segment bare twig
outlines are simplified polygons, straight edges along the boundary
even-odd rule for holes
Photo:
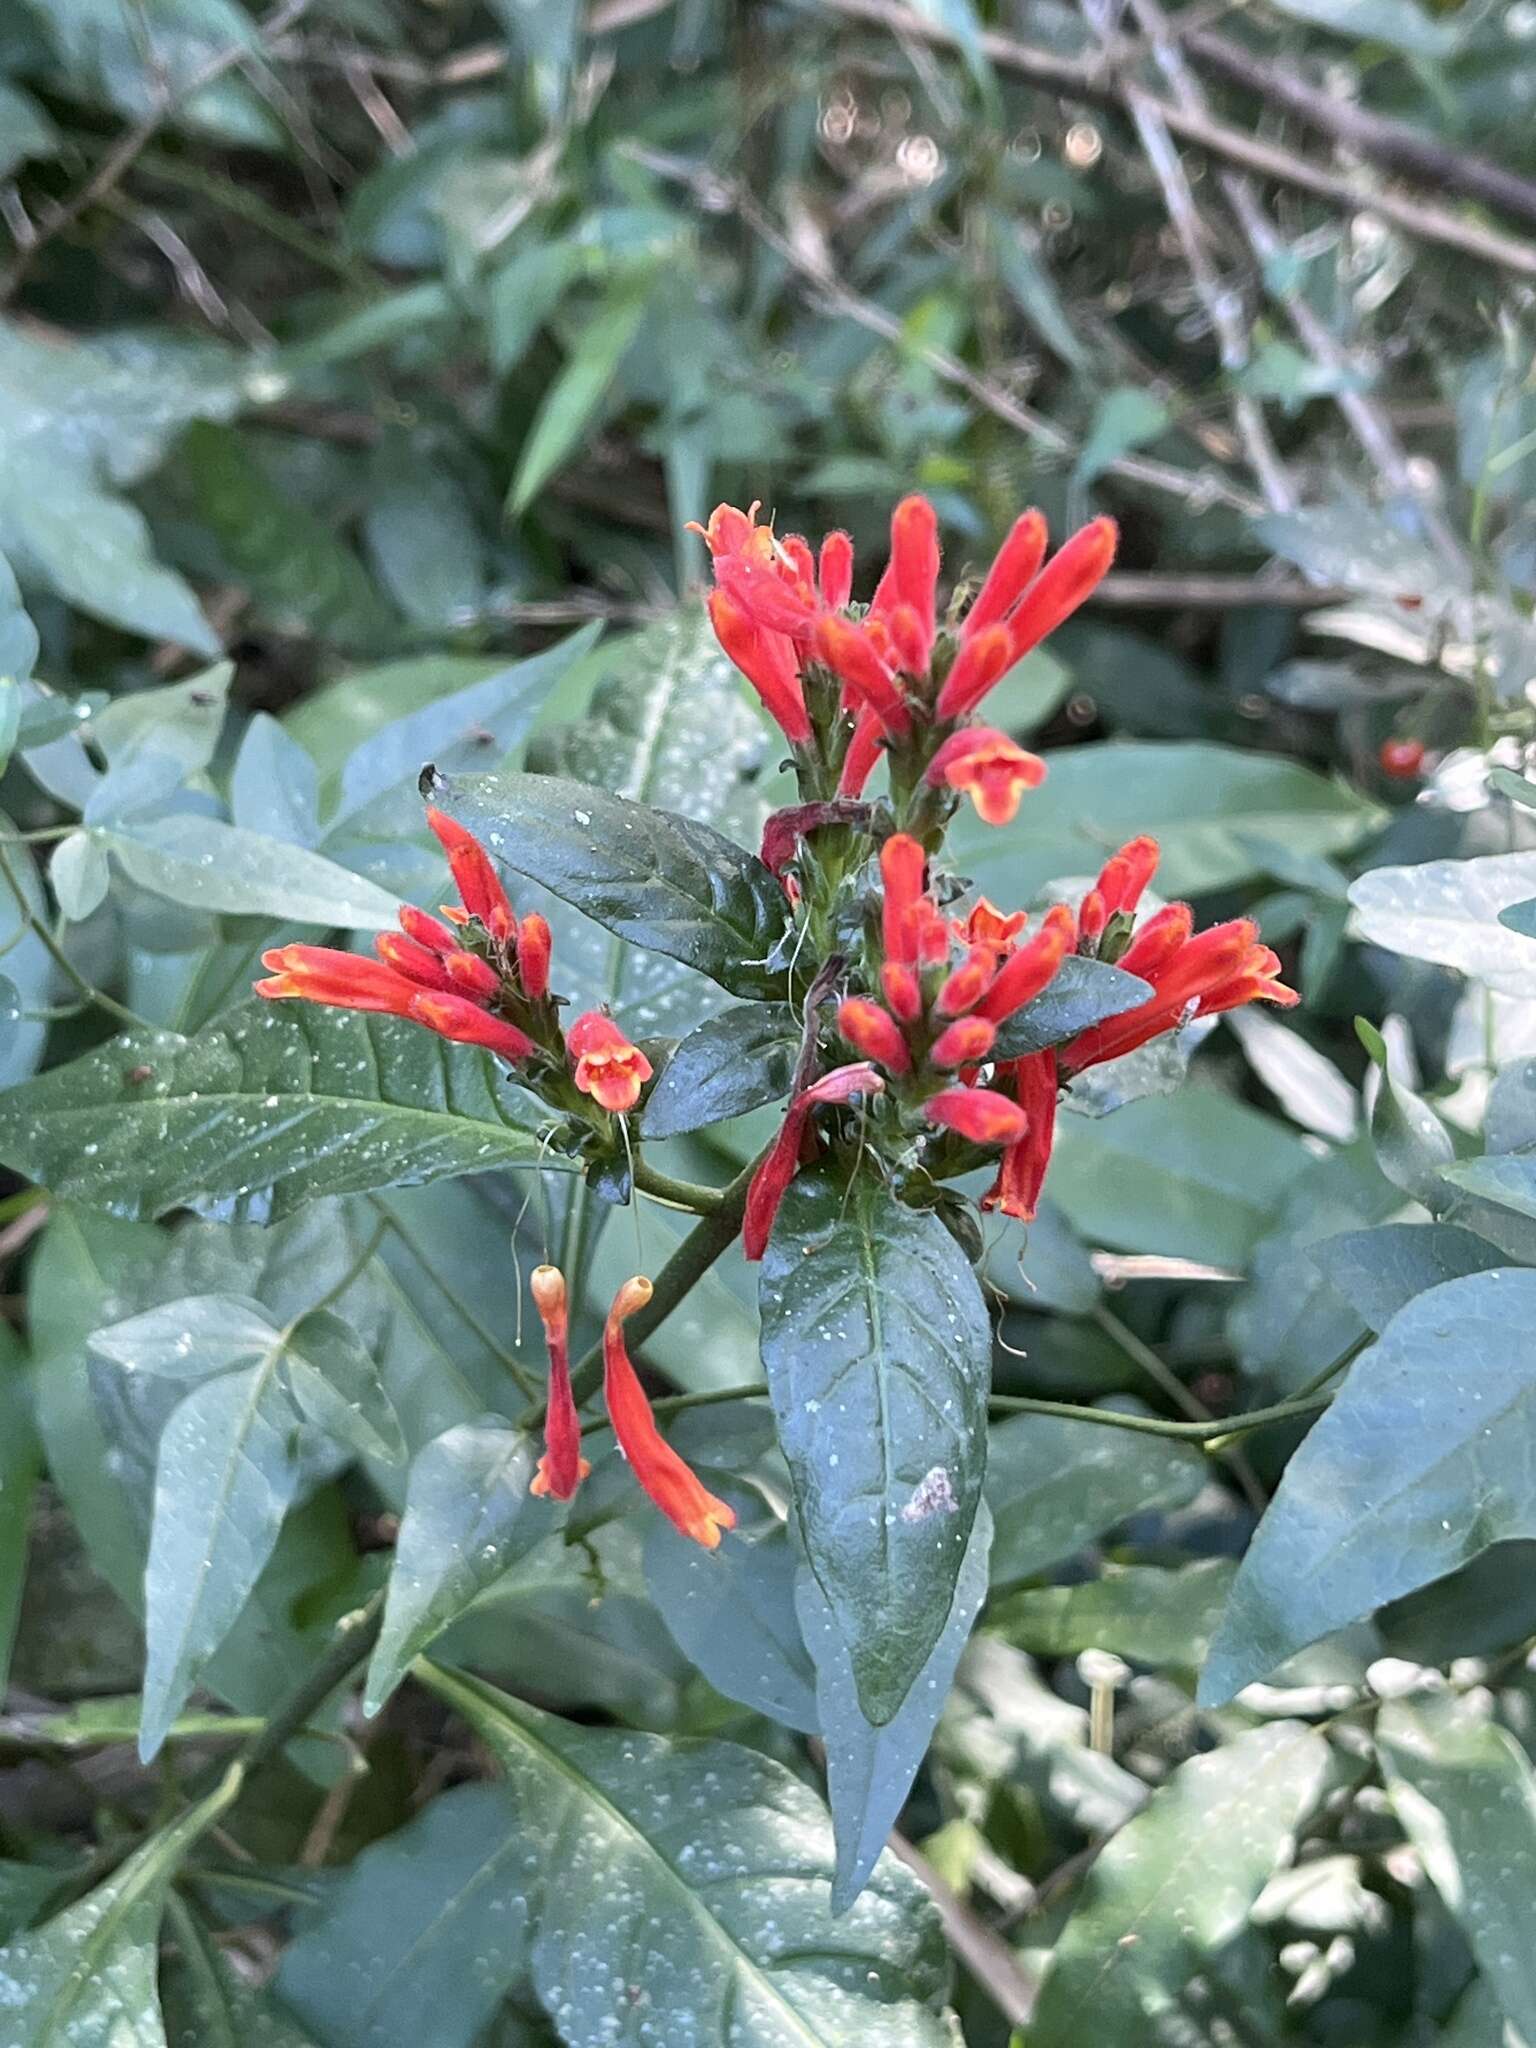
[[[1194,106],[1156,98],[1153,104],[1171,132],[1264,179],[1309,192],[1346,212],[1374,214],[1422,241],[1433,242],[1522,277],[1536,278],[1536,245],[1468,220],[1433,202],[1343,175],[1224,123]],[[1069,99],[1100,105],[1123,106],[1128,98],[1125,80],[1103,60],[1062,56],[1000,33],[986,32],[978,40],[991,62]],[[817,0],[822,11],[900,35],[955,48],[955,32],[894,0]]]
[[[313,0],[286,0],[256,28],[254,41],[231,44],[195,72],[175,94],[163,91],[154,108],[122,136],[76,193],[51,210],[37,225],[31,241],[21,249],[0,283],[0,304],[12,297],[42,248],[114,189],[169,118],[226,74],[251,60],[267,42],[300,20]]]
[[[1231,398],[1232,421],[1268,505],[1277,512],[1294,512],[1300,499],[1296,487],[1275,445],[1259,402],[1235,383],[1250,362],[1249,327],[1239,295],[1219,277],[1207,241],[1207,229],[1197,209],[1184,166],[1153,95],[1128,82],[1126,89],[1127,104],[1145,154],[1156,176],[1195,287],[1217,340],[1222,369],[1234,383]],[[1107,46],[1113,29],[1103,0],[1083,0],[1083,10],[1095,32]]]
[[[1031,2020],[1039,1992],[1038,1980],[1028,1974],[1006,1941],[959,1898],[929,1861],[907,1838],[894,1831],[888,1843],[894,1854],[913,1872],[930,1896],[938,1912],[946,1936],[955,1953],[1012,2027],[1022,2027]]]
[[[1391,491],[1419,503],[1426,529],[1442,554],[1459,564],[1463,557],[1459,542],[1436,510],[1425,503],[1405,450],[1391,422],[1373,396],[1346,383],[1335,394],[1341,415]],[[1220,173],[1221,188],[1263,273],[1272,281],[1280,276],[1281,240],[1248,179],[1230,170]],[[1182,108],[1204,109],[1204,93],[1173,38],[1170,24],[1159,0],[1129,0],[1134,12],[1151,39],[1155,60]],[[1350,369],[1348,354],[1304,295],[1273,281],[1270,288],[1304,345],[1317,361],[1334,370]]]
[[[1118,609],[1170,609],[1219,610],[1275,607],[1303,611],[1344,603],[1359,594],[1342,586],[1316,586],[1292,577],[1281,579],[1262,576],[1113,573],[1104,580],[1087,602]]]
[[[1451,148],[1421,130],[1315,88],[1287,67],[1257,56],[1225,38],[1175,21],[1170,24],[1173,34],[1197,64],[1253,91],[1266,105],[1282,107],[1374,163],[1414,175],[1443,190],[1454,191],[1536,222],[1536,182],[1485,157]]]
[[[1028,406],[946,350],[912,339],[898,316],[851,291],[823,262],[789,237],[771,219],[743,185],[721,177],[692,162],[635,144],[621,145],[625,153],[659,175],[690,189],[706,212],[732,212],[800,277],[807,296],[825,312],[847,318],[913,354],[938,376],[1053,456],[1069,459],[1076,451],[1072,437],[1045,415]],[[1265,511],[1264,501],[1216,472],[1195,473],[1149,458],[1128,454],[1106,465],[1105,473],[1198,504],[1223,503],[1253,518]]]

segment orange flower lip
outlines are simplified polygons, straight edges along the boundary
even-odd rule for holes
[[[567,1035],[567,1048],[574,1061],[574,1079],[579,1090],[590,1095],[609,1113],[624,1114],[634,1107],[654,1070],[647,1056],[631,1043],[612,1019],[600,1011],[588,1011],[575,1020]]]
[[[1016,816],[1022,790],[1039,786],[1046,776],[1046,765],[1040,757],[1020,747],[1004,733],[988,727],[968,727],[955,732],[940,746],[925,775],[931,787],[943,784],[969,794],[979,816],[990,825],[1005,825]]]

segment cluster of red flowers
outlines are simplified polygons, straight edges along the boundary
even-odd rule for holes
[[[1114,521],[1099,518],[1070,538],[1046,564],[1047,527],[1037,510],[1019,516],[965,615],[940,622],[936,603],[940,560],[935,512],[926,499],[912,495],[892,515],[890,560],[866,610],[852,606],[853,547],[846,533],[829,534],[816,556],[800,535],[777,536],[749,512],[721,504],[701,531],[711,552],[716,586],[708,603],[717,638],[791,742],[802,770],[826,765],[842,798],[858,798],[884,747],[910,756],[930,788],[967,792],[987,823],[1006,824],[1016,813],[1021,791],[1039,784],[1045,765],[999,730],[965,723],[995,683],[1087,598],[1113,561],[1117,538]]]
[[[517,918],[488,854],[471,833],[437,808],[428,808],[427,821],[446,852],[462,903],[442,908],[444,922],[408,904],[398,911],[401,933],[385,932],[375,940],[376,960],[334,949],[295,944],[262,955],[272,977],[254,984],[258,993],[272,999],[301,998],[332,1006],[405,1017],[448,1039],[483,1047],[514,1064],[569,1066],[576,1089],[613,1114],[632,1110],[653,1070],[649,1060],[605,1013],[591,1010],[576,1018],[562,1039],[556,1005],[550,995],[551,935],[547,921],[536,911]]]
[[[623,1327],[627,1318],[647,1305],[654,1291],[651,1281],[636,1275],[621,1286],[606,1317],[603,1338],[605,1404],[617,1443],[643,1491],[682,1534],[706,1548],[717,1548],[723,1531],[736,1526],[735,1510],[707,1490],[686,1462],[661,1436],[648,1400],[628,1353]],[[531,1291],[544,1328],[550,1365],[544,1451],[530,1488],[534,1494],[568,1502],[591,1469],[580,1453],[581,1427],[573,1393],[569,1365],[567,1292],[564,1277],[555,1266],[543,1265],[532,1274]]]

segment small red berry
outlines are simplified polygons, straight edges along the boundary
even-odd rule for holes
[[[1393,738],[1383,742],[1379,751],[1379,763],[1383,773],[1392,779],[1409,780],[1419,778],[1425,754],[1424,743],[1416,738]]]

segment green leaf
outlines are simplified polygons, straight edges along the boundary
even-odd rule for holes
[[[756,1003],[733,1006],[704,1021],[679,1043],[649,1095],[640,1121],[643,1136],[656,1140],[682,1135],[783,1099],[788,1093],[803,1031],[796,1013],[784,1005]]]
[[[1074,1657],[1086,1650],[1101,1650],[1138,1663],[1184,1671],[1198,1670],[1221,1614],[1236,1566],[1226,1558],[1206,1558],[1177,1569],[1106,1564],[1100,1577],[1086,1582],[1021,1590],[989,1612],[988,1625],[1017,1647],[1044,1658]]]
[[[613,1981],[623,1982],[657,2040],[729,2048],[942,2048],[952,2038],[938,2010],[946,1971],[935,1917],[914,1879],[889,1856],[881,1857],[869,1889],[848,1914],[834,1920],[830,1904],[832,1844],[821,1802],[789,1772],[754,1752],[717,1742],[673,1743],[651,1736],[576,1726],[547,1716],[472,1679],[429,1669],[425,1682],[463,1716],[501,1765],[517,1812],[530,1923],[533,1989],[570,2048],[607,2048],[614,2040]]]
[[[26,847],[15,847],[8,856],[17,879],[15,889],[0,879],[0,945],[6,948],[0,970],[14,992],[18,1009],[41,1009],[49,1003],[55,968],[35,926],[47,918],[47,904],[37,870]],[[0,1088],[10,1088],[32,1073],[41,1055],[48,1028],[45,1023],[6,1018],[0,1033]],[[17,828],[4,811],[0,809],[0,832],[10,834]],[[22,909],[33,922],[30,928],[22,921]]]
[[[878,1863],[924,1758],[976,1618],[987,1596],[991,1519],[984,1501],[979,1508],[961,1567],[950,1612],[918,1678],[896,1716],[881,1728],[870,1724],[861,1709],[852,1661],[829,1602],[811,1571],[802,1567],[796,1589],[796,1601],[806,1645],[816,1665],[816,1709],[826,1752],[828,1789],[837,1847],[837,1869],[832,1892],[833,1911],[846,1912]]]
[[[1378,1333],[1416,1296],[1451,1279],[1487,1271],[1505,1262],[1497,1247],[1470,1231],[1449,1223],[1384,1224],[1371,1229],[1344,1232],[1309,1247],[1309,1255],[1335,1290],[1347,1299],[1373,1331]]]
[[[860,1706],[875,1725],[889,1723],[914,1685],[945,1627],[978,1503],[986,1454],[985,1407],[991,1368],[991,1327],[971,1264],[935,1213],[910,1210],[876,1177],[859,1174],[848,1187],[829,1171],[800,1173],[781,1207],[761,1274],[762,1357],[792,1483],[805,1552],[851,1655]]]
[[[168,2037],[174,2048],[318,2048],[318,2044],[276,2005],[268,1993],[253,1990],[236,1976],[209,1928],[175,1895],[171,1902],[171,1919],[176,1941],[176,1956],[162,1967],[161,1987]]]
[[[707,826],[563,777],[514,774],[453,779],[433,791],[434,800],[474,831],[500,862],[546,887],[625,941],[669,956],[703,972],[737,995],[760,998],[783,995],[784,973],[770,964],[788,934],[787,908],[782,888],[762,862]]]
[[[500,1784],[460,1785],[434,1799],[408,1826],[363,1850],[314,1914],[308,1915],[284,1956],[278,1982],[282,1998],[329,2048],[471,2048],[506,1992],[520,1987],[528,1974],[529,1896],[539,1882],[529,1871],[529,1824]]]
[[[559,1526],[553,1504],[528,1496],[537,1456],[527,1436],[494,1416],[448,1430],[423,1449],[413,1461],[387,1594],[382,1630],[368,1669],[364,1713],[375,1715],[401,1681],[412,1660],[522,1555]]]
[[[1536,2040],[1536,1953],[1530,1941],[1528,1904],[1536,1877],[1536,1774],[1520,1746],[1477,1699],[1440,1695],[1386,1702],[1376,1720],[1377,1742],[1392,1806],[1446,1905],[1459,1922],[1506,2017],[1527,2040]]]
[[[1378,1072],[1379,1081],[1371,1114],[1371,1136],[1378,1167],[1393,1185],[1435,1213],[1451,1202],[1442,1178],[1442,1169],[1453,1162],[1456,1154],[1451,1136],[1432,1107],[1393,1074],[1384,1039],[1364,1018],[1356,1018],[1356,1032]]]
[[[1438,20],[1412,0],[1275,0],[1281,12],[1297,20],[1319,26],[1358,43],[1381,43],[1416,57],[1434,60],[1446,60],[1461,44],[1463,31],[1455,21]]]
[[[1536,939],[1536,897],[1507,907],[1499,912],[1498,921],[1505,928],[1525,938]]]
[[[281,1009],[257,1000],[190,1038],[162,1032],[130,1032],[0,1098],[0,1156],[56,1194],[126,1216],[153,1217],[183,1205],[258,1217],[278,1217],[321,1195],[352,1192],[531,1163],[540,1159],[532,1106],[503,1083],[489,1054],[455,1045],[404,1021],[297,1004]]]
[[[1536,1536],[1536,1480],[1525,1452],[1536,1409],[1536,1273],[1506,1268],[1449,1281],[1412,1300],[1387,1326],[1377,1343],[1355,1361],[1334,1401],[1293,1456],[1243,1563],[1201,1682],[1201,1699],[1217,1704],[1268,1673],[1303,1646],[1465,1563],[1497,1540]]]
[[[645,1537],[644,1558],[646,1585],[669,1631],[681,1650],[719,1692],[792,1729],[819,1732],[814,1672],[803,1641],[795,1605],[796,1560],[786,1530],[776,1517],[763,1529],[751,1525],[762,1517],[762,1502],[747,1489],[720,1482],[740,1517],[735,1538],[710,1555],[658,1517],[652,1518]]]
[[[25,609],[15,575],[4,556],[0,553],[0,675],[9,685],[25,681],[31,674],[38,652],[38,634]],[[7,735],[0,747],[0,770],[6,763],[15,740],[21,707],[20,694],[13,689],[7,692],[3,701],[10,708],[0,716],[0,735]]]
[[[1093,1123],[1072,1116],[1061,1119],[1049,1182],[1051,1195],[1088,1240],[1240,1269],[1311,1157],[1298,1137],[1285,1125],[1208,1088],[1194,1086],[1177,1095],[1145,1098]]]
[[[621,279],[596,317],[582,323],[576,346],[546,397],[523,446],[508,497],[509,510],[517,515],[526,510],[590,425],[640,327],[659,276],[646,265]]]
[[[371,882],[319,854],[210,817],[181,813],[123,823],[103,838],[128,876],[142,887],[197,911],[236,915],[257,915],[299,923],[370,930],[393,929],[399,900]]]
[[[41,1463],[22,1368],[21,1344],[7,1326],[0,1329],[0,1698],[7,1684],[14,1636],[26,1577],[31,1506]]]
[[[1500,992],[1522,998],[1536,997],[1536,940],[1511,931],[1500,921],[1501,912],[1536,895],[1536,851],[1427,862],[1416,866],[1372,868],[1351,883],[1349,894],[1360,936],[1391,951],[1454,968]]]
[[[1149,1434],[1051,1416],[1019,1415],[992,1426],[986,1492],[996,1526],[990,1563],[994,1584],[1005,1585],[1032,1576],[1068,1558],[1133,1514],[1177,1508],[1193,1500],[1207,1480],[1208,1464],[1196,1446]]]
[[[986,827],[968,809],[955,823],[950,844],[956,866],[997,903],[1022,903],[1057,879],[1093,873],[1116,846],[1141,832],[1155,835],[1163,851],[1156,886],[1166,898],[1207,893],[1251,881],[1264,871],[1250,841],[1254,834],[1284,842],[1298,853],[1332,855],[1351,847],[1369,830],[1377,814],[1359,795],[1291,761],[1213,744],[1117,741],[1050,752],[1048,779],[1005,830]]]
[[[1536,1159],[1524,1153],[1510,1153],[1466,1161],[1445,1169],[1442,1178],[1456,1188],[1522,1216],[1536,1217]]]
[[[1194,1979],[1220,1967],[1218,1957],[1244,1933],[1250,1909],[1267,1881],[1291,1853],[1297,1831],[1318,1803],[1327,1783],[1330,1752],[1322,1735],[1297,1723],[1281,1722],[1243,1732],[1215,1752],[1187,1760],[1097,1856],[1085,1880],[1078,1904],[1058,1941],[1029,2032],[1030,2048],[1079,2048],[1087,2038],[1118,2043],[1150,2041],[1165,2027],[1179,2028],[1183,1991]]]
[[[1098,404],[1074,468],[1074,479],[1080,484],[1088,484],[1124,455],[1156,439],[1170,426],[1171,414],[1163,400],[1139,386],[1123,386],[1108,392]]]
[[[0,2009],[9,2014],[11,2048],[167,2048],[156,1988],[157,1935],[166,1892],[181,1862],[198,1838],[230,1807],[240,1788],[239,1771],[232,1768],[212,1794],[145,1842],[106,1881],[36,1931],[20,1935],[0,1950]]]
[[[281,1365],[287,1388],[309,1420],[336,1440],[365,1456],[393,1462],[403,1458],[405,1447],[398,1416],[381,1381],[378,1366],[348,1321],[330,1310],[312,1311],[285,1333]]]
[[[61,916],[70,922],[79,922],[91,916],[105,900],[111,884],[110,868],[103,839],[91,831],[77,830],[58,842],[49,863],[49,878]]]
[[[1046,989],[1001,1025],[992,1055],[998,1059],[1013,1059],[1060,1044],[1094,1024],[1137,1006],[1152,995],[1151,985],[1104,962],[1072,956],[1064,961]]]

